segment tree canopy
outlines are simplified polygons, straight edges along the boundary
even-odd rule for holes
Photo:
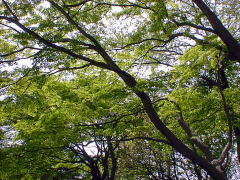
[[[240,30],[240,6],[237,0],[191,0],[78,0],[2,0],[0,6],[0,96],[0,156],[1,162],[0,179],[84,179],[103,180],[126,179],[209,179],[223,180],[240,178],[240,65]]]

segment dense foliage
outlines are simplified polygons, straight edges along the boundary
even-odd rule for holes
[[[0,6],[0,86],[1,90],[0,111],[0,158],[1,162],[0,179],[90,179],[97,180],[130,179],[240,179],[240,65],[239,23],[240,17],[240,6],[237,0],[191,0],[101,0],[65,0],[2,0]]]

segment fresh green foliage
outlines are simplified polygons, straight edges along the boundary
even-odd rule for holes
[[[0,158],[1,162],[0,179],[91,179],[95,180],[132,179],[183,179],[187,177],[191,179],[238,179],[239,164],[234,162],[240,161],[240,83],[239,68],[240,56],[237,52],[240,46],[238,42],[240,35],[237,30],[239,25],[239,8],[235,8],[232,4],[238,4],[233,0],[231,6],[226,0],[217,2],[207,1],[167,0],[134,0],[106,0],[100,1],[88,0],[74,1],[46,0],[2,0],[0,7],[0,128]],[[211,11],[209,18],[209,7]]]

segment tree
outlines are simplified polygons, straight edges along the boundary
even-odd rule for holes
[[[107,146],[103,145],[104,155],[109,151],[112,168],[116,167],[115,156],[111,148],[112,142],[121,141],[131,136],[143,138],[135,135],[143,130],[149,132],[149,128],[154,126],[154,131],[144,138],[170,147],[192,162],[198,177],[202,176],[199,168],[205,170],[212,179],[227,179],[228,158],[230,150],[237,146],[239,155],[240,144],[239,127],[239,103],[233,99],[239,99],[239,72],[240,46],[238,42],[238,34],[234,33],[239,24],[237,13],[231,13],[231,8],[227,11],[236,22],[227,28],[229,21],[224,14],[220,14],[222,21],[215,15],[222,12],[222,6],[226,1],[219,2],[215,11],[211,10],[213,6],[212,1],[204,2],[199,0],[187,1],[120,1],[100,1],[86,0],[77,2],[73,1],[56,1],[48,0],[47,4],[42,1],[8,1],[2,0],[0,11],[2,46],[1,64],[11,66],[27,57],[32,63],[31,67],[16,68],[12,71],[3,71],[1,85],[5,98],[2,102],[2,123],[15,127],[24,144],[18,147],[20,153],[35,141],[42,144],[46,148],[53,147],[42,139],[46,137],[60,147],[87,141],[74,134],[82,129],[74,128],[80,119],[89,116],[85,121],[95,125],[98,132],[98,137],[103,137],[102,142],[108,141]],[[49,118],[49,124],[43,123],[44,127],[56,131],[55,124],[63,130],[67,123],[71,130],[59,134],[58,141],[49,131],[41,132],[41,124],[32,122],[42,122],[41,117]],[[126,27],[119,31],[112,32],[108,24],[123,18],[128,22],[133,22],[130,27],[135,28],[129,32]],[[58,84],[56,80],[51,80],[51,76],[55,76],[62,73],[58,81],[67,80],[56,88],[54,84]],[[136,68],[147,71],[150,75],[139,76]],[[80,92],[84,96],[89,93],[93,94],[81,103],[82,99],[78,97]],[[123,126],[123,121],[116,121],[119,117],[128,118],[130,122]],[[96,93],[108,85],[110,93]],[[112,119],[109,127],[105,126],[107,117]],[[54,167],[47,157],[46,167]],[[62,109],[61,113],[58,109],[51,112],[52,105]],[[161,66],[169,66],[169,71],[163,71]],[[54,86],[43,90],[49,82]],[[32,133],[32,129],[42,135],[36,136]],[[67,104],[61,104],[58,99],[66,100]],[[101,122],[107,130],[101,132]],[[120,7],[119,12],[114,12],[114,7]],[[46,102],[45,93],[52,101]],[[3,149],[4,153],[12,150],[12,148]],[[86,83],[84,87],[81,91],[81,82]],[[49,110],[51,115],[43,111],[44,108]],[[115,92],[113,82],[118,84]],[[79,114],[75,106],[81,109]],[[90,79],[95,77],[99,82]],[[118,143],[114,143],[117,147],[121,147]],[[68,140],[63,139],[67,134]],[[73,90],[80,86],[80,90]],[[66,156],[62,151],[61,156]],[[124,128],[133,131],[128,132]],[[42,156],[36,156],[38,160]],[[77,84],[72,85],[72,81]],[[72,118],[76,116],[82,118]]]

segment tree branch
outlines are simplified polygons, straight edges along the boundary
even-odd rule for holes
[[[181,140],[176,137],[173,133],[160,119],[158,114],[154,108],[152,102],[150,98],[145,92],[141,91],[135,91],[136,95],[140,98],[143,104],[145,110],[147,114],[151,121],[160,132],[164,135],[174,148],[184,156],[190,159],[193,163],[197,163],[199,165],[204,169],[215,179],[222,179],[226,180],[227,178],[222,172],[217,170],[209,161],[195,153],[195,152],[184,144]]]
[[[92,1],[90,0],[84,0],[80,2],[75,4],[65,4],[64,7],[75,7],[83,5],[86,3]]]
[[[192,0],[201,10],[207,18],[212,26],[215,32],[221,39],[226,45],[229,51],[230,55],[230,57],[229,58],[237,61],[240,62],[240,45],[238,42],[224,26],[213,11],[201,0]]]
[[[21,33],[21,32],[14,28],[8,25],[0,23],[0,25],[4,26],[10,29],[11,29],[19,34]]]
[[[127,4],[120,4],[110,3],[102,2],[104,3],[99,3],[96,5],[103,5],[112,6],[127,7],[137,7],[143,9],[149,9],[147,10],[152,9],[150,7],[146,6],[142,6],[135,3]]]
[[[24,51],[25,49],[29,49],[42,50],[40,48],[30,47],[31,46],[28,46],[24,47],[18,50],[10,52],[11,53],[4,54],[0,54],[0,57],[6,57],[14,54],[20,52]]]
[[[220,86],[219,89],[221,95],[224,111],[226,115],[228,123],[228,129],[229,127],[228,134],[228,142],[225,146],[221,153],[221,154],[218,159],[214,159],[211,163],[215,165],[218,166],[222,165],[224,161],[228,154],[228,153],[232,146],[233,132],[233,128],[232,124],[233,118],[233,113],[231,112],[231,108],[227,105],[225,97],[223,90],[222,90]]]
[[[166,100],[175,105],[176,109],[177,108],[179,112],[179,117],[177,119],[179,123],[179,124],[185,132],[189,137],[192,142],[202,151],[209,160],[213,159],[211,151],[210,151],[208,146],[204,144],[190,128],[188,124],[184,121],[182,110],[180,106],[174,101],[167,98],[163,98],[162,100]]]
[[[213,33],[215,34],[216,33],[214,29],[205,27],[203,26],[197,25],[190,22],[178,22],[175,20],[172,21],[178,26],[188,26],[201,30]]]
[[[115,69],[104,63],[95,61],[89,58],[75,53],[68,49],[57,45],[45,39],[33,31],[29,29],[22,24],[18,21],[15,20],[15,19],[4,16],[0,16],[0,19],[3,19],[15,24],[16,25],[24,31],[28,33],[39,41],[47,46],[57,50],[61,52],[63,52],[75,58],[80,59],[84,61],[88,62],[95,66],[106,69],[116,72],[118,72],[119,71]]]
[[[59,70],[49,73],[48,76],[50,76],[59,72],[65,71],[69,70],[67,71],[72,70],[76,70],[83,69],[83,68],[91,66],[91,64],[89,63],[87,64],[86,64],[82,66],[75,67],[71,67],[59,68]]]
[[[157,142],[163,143],[168,145],[172,146],[172,145],[169,141],[161,139],[157,139],[149,137],[131,137],[133,138],[128,138],[116,140],[110,140],[113,141],[126,141],[141,140],[145,140]]]
[[[125,4],[108,3],[106,2],[99,2],[95,5],[98,6],[102,5],[111,6],[126,7],[136,7],[144,9],[151,9],[150,7],[144,6],[139,5],[135,3]],[[64,5],[64,7],[77,7],[81,5],[84,5],[86,3],[92,1],[90,0],[85,0],[81,2],[80,3]]]
[[[79,25],[79,24],[72,19],[69,14],[64,11],[65,10],[53,1],[52,0],[48,0],[48,2],[49,2],[65,16],[69,23],[73,25],[77,28],[80,33],[92,42],[93,42],[95,46],[95,50],[102,56],[106,63],[112,67],[112,68],[119,69],[115,63],[112,59],[106,52],[95,38],[89,34],[82,28]]]
[[[10,7],[5,0],[2,0],[2,1],[6,8],[16,21],[17,20],[18,20],[17,16],[15,14],[11,9]]]

